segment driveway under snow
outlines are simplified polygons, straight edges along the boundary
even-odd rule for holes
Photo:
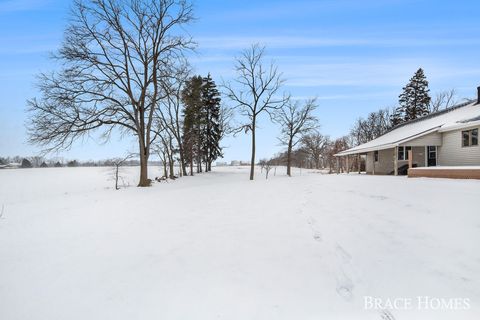
[[[288,178],[279,171],[267,181],[259,175],[255,182],[248,181],[248,168],[216,168],[214,172],[155,185],[146,189],[132,187],[114,191],[106,168],[51,168],[51,169],[0,170],[0,319],[4,320],[167,319],[218,319],[237,320],[259,319],[480,319],[480,181],[472,181],[357,175],[331,175],[295,170],[295,177]],[[384,303],[396,301],[398,308],[381,310],[365,309],[365,300],[378,298]],[[438,310],[432,310],[438,298],[446,302],[462,298],[461,309],[445,305]],[[137,168],[128,168],[124,176],[134,186]],[[417,300],[426,297],[432,305],[418,305]],[[411,299],[411,309],[400,303]]]

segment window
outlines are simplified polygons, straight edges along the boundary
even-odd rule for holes
[[[475,129],[471,130],[471,145],[474,146],[478,146],[478,129]]]
[[[462,146],[465,147],[474,146],[478,146],[478,128],[474,129],[465,131],[462,131]]]
[[[401,146],[399,147],[398,148],[398,160],[409,160],[409,153],[408,151],[412,150],[412,147],[410,146]]]
[[[404,149],[404,147],[398,147],[398,160],[404,160],[405,156]]]
[[[379,161],[379,152],[378,151],[374,151],[374,161],[377,162]]]
[[[436,146],[428,146],[428,159],[436,159]]]

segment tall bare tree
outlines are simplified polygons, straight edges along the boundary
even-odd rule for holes
[[[317,169],[324,168],[322,167],[326,164],[320,160],[323,158],[325,161],[327,158],[327,149],[330,142],[329,137],[325,136],[318,132],[314,132],[303,136],[301,140],[301,149],[307,154],[314,165],[314,168]]]
[[[251,151],[250,174],[250,180],[254,179],[256,144],[256,131],[258,118],[263,114],[268,114],[272,120],[274,111],[283,107],[288,99],[284,97],[279,97],[279,92],[284,82],[278,69],[272,61],[268,66],[264,63],[265,48],[258,44],[254,44],[248,49],[244,50],[236,60],[235,69],[237,76],[233,83],[228,83],[223,85],[226,94],[240,111],[240,114],[248,118],[248,123],[238,128],[238,132],[243,130],[247,133],[251,130]]]
[[[317,107],[316,99],[311,99],[306,101],[303,105],[298,101],[289,100],[284,107],[277,110],[274,115],[275,121],[281,125],[281,133],[279,139],[282,144],[287,146],[287,175],[291,177],[292,152],[293,148],[297,145],[300,140],[300,137],[309,133],[318,128],[318,120],[313,114]]]
[[[174,67],[171,71],[171,76],[163,81],[163,85],[164,91],[168,93],[166,99],[161,100],[160,108],[157,109],[158,117],[162,123],[160,127],[168,131],[171,138],[175,141],[180,163],[180,175],[187,176],[184,146],[182,135],[183,131],[182,114],[182,91],[190,73],[189,65],[186,62]],[[164,140],[161,145],[165,145]]]
[[[439,92],[435,95],[434,99],[432,99],[430,103],[429,108],[430,113],[436,112],[441,110],[443,109],[447,109],[453,106],[457,103],[457,97],[456,90],[454,89],[449,89],[451,90],[447,90]]]
[[[358,118],[350,131],[350,135],[353,140],[353,145],[359,145],[370,141],[382,135],[391,129],[390,120],[391,116],[388,108],[384,109],[381,109],[375,112],[371,112],[366,118]]]
[[[96,129],[101,129],[106,142],[114,130],[135,136],[138,141],[140,164],[140,175],[139,186],[147,186],[151,183],[148,177],[148,161],[150,154],[150,146],[157,137],[155,131],[155,110],[168,93],[163,90],[161,83],[167,75],[171,65],[183,57],[186,50],[193,49],[194,45],[190,37],[185,35],[182,27],[193,19],[192,5],[184,0],[75,0],[69,25],[66,30],[64,42],[55,57],[60,63],[61,69],[56,72],[40,74],[39,85],[41,98],[28,101],[30,116],[28,127],[31,142],[42,145],[49,151],[69,148],[75,140],[86,136]]]

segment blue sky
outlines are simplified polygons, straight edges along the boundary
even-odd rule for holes
[[[217,82],[233,78],[234,57],[243,49],[256,42],[266,45],[269,60],[273,58],[287,81],[284,90],[299,98],[318,97],[320,106],[317,112],[323,133],[335,137],[346,135],[355,119],[379,108],[394,106],[403,87],[419,66],[424,68],[429,81],[432,95],[439,91],[456,88],[459,98],[473,98],[480,80],[479,54],[480,50],[479,23],[480,2],[476,1],[334,0],[322,1],[244,1],[198,0],[194,2],[197,21],[187,28],[198,43],[198,52],[190,59],[198,74],[210,73]],[[0,155],[34,155],[39,149],[26,143],[25,120],[25,100],[38,94],[35,88],[35,76],[38,72],[51,70],[55,67],[49,59],[49,53],[59,47],[68,17],[70,0],[0,0]],[[134,148],[133,140],[114,138],[110,143],[102,145],[92,138],[79,142],[70,150],[59,155],[69,159],[101,159],[121,155]],[[260,121],[258,158],[267,157],[280,150],[276,138],[279,128],[264,118]],[[249,159],[249,136],[225,139],[225,160]]]

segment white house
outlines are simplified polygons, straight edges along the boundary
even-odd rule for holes
[[[480,172],[480,151],[479,140],[480,118],[480,87],[477,87],[478,95],[477,100],[464,103],[400,125],[383,135],[369,142],[341,152],[335,155],[339,157],[344,157],[348,160],[352,156],[366,156],[366,172],[372,174],[406,174],[409,167],[426,168],[435,168],[437,173],[442,170],[475,169]],[[414,169],[408,171],[416,172],[421,172]],[[408,159],[410,154],[413,159]]]

